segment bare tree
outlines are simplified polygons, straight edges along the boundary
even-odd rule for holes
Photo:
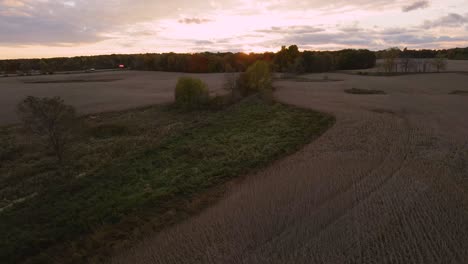
[[[73,129],[76,123],[76,111],[72,106],[66,105],[62,99],[58,97],[48,98],[40,98],[29,96],[17,105],[17,111],[27,131],[43,139],[46,144],[54,153],[57,158],[59,163],[62,164],[65,147],[69,141]]]
[[[447,61],[446,57],[441,54],[437,54],[437,56],[433,59],[432,64],[436,69],[438,73],[439,72],[445,70],[447,66]]]
[[[416,59],[415,64],[415,72],[422,72],[423,68],[423,59]]]
[[[431,68],[431,64],[428,59],[424,59],[422,60],[423,70],[424,74],[425,72],[429,72]]]
[[[413,62],[412,58],[406,57],[404,57],[399,60],[400,68],[401,68],[403,72],[407,73],[411,71],[411,67],[413,63]]]

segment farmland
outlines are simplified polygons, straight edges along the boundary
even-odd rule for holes
[[[115,0],[102,1],[0,0],[0,264],[468,264],[468,0],[413,0],[409,1],[341,0],[318,1],[268,0],[173,1]]]
[[[47,96],[59,95],[82,112],[90,139],[79,142],[74,152],[81,161],[71,170],[77,172],[71,186],[46,175],[51,163],[38,152],[20,157],[15,165],[2,163],[2,176],[11,175],[7,168],[20,168],[13,177],[2,177],[2,207],[11,205],[0,218],[10,235],[3,243],[3,254],[15,260],[15,250],[48,257],[46,244],[67,239],[83,231],[95,231],[93,223],[115,224],[123,214],[138,212],[138,217],[126,219],[119,232],[96,232],[91,240],[83,240],[60,247],[64,259],[70,257],[70,248],[75,248],[74,261],[87,257],[91,250],[111,238],[129,239],[128,234],[134,232],[139,241],[116,246],[112,263],[461,263],[468,259],[468,138],[467,74],[460,73],[422,74],[387,77],[354,75],[343,73],[309,74],[296,78],[276,80],[274,97],[283,104],[274,106],[247,101],[224,112],[200,112],[195,115],[175,112],[163,105],[172,101],[176,79],[187,74],[126,71],[75,75],[0,78],[1,125],[16,123],[15,104],[26,95]],[[145,226],[155,215],[146,215],[159,198],[175,197],[190,201],[188,205],[177,200],[166,206],[178,209],[167,212],[153,224],[161,229]],[[225,74],[193,74],[206,82],[212,94],[223,94],[222,84]],[[201,154],[208,163],[185,174],[187,167]],[[352,88],[364,90],[380,90],[385,94],[349,94],[344,91]],[[2,143],[10,142],[14,126],[2,128]],[[209,190],[217,193],[209,198],[190,195]],[[157,171],[160,163],[172,165],[167,171]],[[40,194],[48,184],[53,186],[53,193]],[[227,182],[220,193],[210,188]],[[41,170],[40,174],[29,177],[30,170]],[[152,173],[163,176],[150,182]],[[228,181],[242,174],[241,181]],[[142,225],[146,228],[134,231],[133,227]],[[230,175],[226,178],[205,176]],[[239,149],[239,142],[248,144]],[[182,159],[172,163],[179,154]],[[313,109],[326,115],[304,109]],[[29,148],[26,141],[21,147]],[[42,217],[28,222],[37,215]],[[113,175],[112,181],[105,175]]]
[[[27,95],[39,96],[60,96],[68,103],[76,106],[81,113],[88,113],[115,110],[121,110],[133,107],[169,102],[174,98],[173,90],[178,78],[188,74],[157,72],[131,71],[122,71],[120,72],[104,72],[73,74],[61,74],[49,76],[10,77],[0,78],[0,109],[2,113],[0,117],[0,124],[8,124],[17,121],[15,110],[16,104]],[[204,80],[213,91],[221,93],[224,74],[200,74],[196,76]]]
[[[71,133],[70,146],[58,163],[38,138],[30,137],[21,126],[12,125],[0,128],[0,217],[0,260],[9,263],[28,261],[35,263],[68,263],[101,262],[118,248],[129,246],[129,242],[142,236],[148,232],[155,232],[184,219],[215,201],[223,192],[224,184],[245,174],[263,168],[273,161],[297,150],[326,131],[334,122],[334,118],[329,115],[272,102],[268,103],[255,94],[242,100],[227,104],[220,108],[218,104],[206,108],[188,111],[171,104],[152,105],[126,110],[86,115],[75,121],[79,125]]]
[[[218,203],[194,218],[147,239],[114,259],[115,263],[464,263],[468,257],[468,178],[468,98],[460,94],[449,94],[454,90],[467,90],[468,76],[461,74],[430,74],[389,77],[352,76],[341,74],[328,74],[329,79],[343,79],[343,82],[298,82],[290,80],[276,82],[278,89],[275,95],[281,102],[334,114],[337,119],[335,126],[321,137],[298,152],[260,172],[247,177],[245,182],[232,188],[228,195]],[[386,95],[356,95],[343,92],[352,87],[384,90]],[[303,78],[320,79],[324,75],[312,74]]]

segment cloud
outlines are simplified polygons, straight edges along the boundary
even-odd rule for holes
[[[14,7],[20,7],[25,6],[24,2],[23,1],[15,0],[4,0],[0,2],[0,4],[4,6],[5,7],[13,8]]]
[[[351,0],[330,0],[326,1],[320,0],[296,1],[278,0],[280,1],[265,1],[266,3],[267,9],[286,10],[284,9],[292,10],[290,9],[300,10],[321,8],[327,10],[334,10],[349,7],[358,8],[361,10],[379,10],[383,8],[393,7],[393,6],[397,7],[408,1],[406,0]]]
[[[199,41],[194,41],[194,44],[197,45],[211,45],[215,44],[214,42],[206,40],[197,40]]]
[[[430,47],[450,43],[457,45],[468,45],[464,37],[468,31],[468,14],[456,13],[463,9],[465,0],[444,0],[444,16],[438,17],[441,11],[437,9],[436,1],[406,0],[266,0],[173,0],[164,2],[160,0],[151,1],[139,0],[0,0],[0,57],[9,57],[15,46],[21,57],[26,47],[39,50],[37,55],[42,57],[44,50],[54,52],[53,46],[60,46],[63,56],[66,45],[72,55],[82,51],[92,53],[163,52],[167,51],[188,52],[202,49],[217,51],[239,50],[252,51],[275,50],[282,45],[299,44],[302,48],[323,49],[346,48],[365,48],[378,49],[396,45],[406,45],[419,48]],[[428,7],[427,12],[400,13],[407,12]]]
[[[185,19],[181,19],[177,22],[184,24],[200,24],[210,22],[213,20],[201,18],[183,18]]]
[[[181,7],[185,7],[186,12],[192,12],[196,13],[209,8],[207,1],[197,0],[173,0],[163,4],[157,1],[121,0],[104,1],[84,0],[65,1],[59,0],[0,0],[0,45],[15,45],[20,44],[24,45],[43,44],[54,45],[64,43],[88,43],[102,41],[109,32],[125,32],[126,28],[139,23],[160,19],[165,19],[176,16],[180,11]],[[206,22],[202,19],[189,19],[185,22],[193,23]]]
[[[468,39],[468,38],[460,37],[441,36],[439,37],[428,35],[424,35],[420,36],[405,34],[400,34],[402,35],[391,36],[387,36],[383,38],[384,41],[389,44],[393,44],[397,45],[399,44],[414,45],[425,45],[443,42],[454,42],[467,41]]]
[[[255,31],[261,33],[274,34],[287,34],[291,35],[296,34],[303,34],[314,33],[324,31],[324,29],[312,26],[304,25],[294,25],[296,26],[280,27],[272,27],[268,29],[260,29]]]
[[[463,16],[459,14],[453,13],[451,13],[447,15],[434,20],[427,20],[423,23],[422,27],[427,29],[431,28],[442,27],[460,27],[464,25],[468,24],[468,14],[467,14]]]
[[[408,28],[396,27],[394,28],[386,28],[380,31],[379,30],[379,34],[384,35],[395,35],[408,34],[412,34],[417,32],[419,31],[413,28]]]
[[[279,46],[283,45],[296,44],[302,49],[316,49],[322,47],[327,47],[324,49],[361,48],[367,48],[376,50],[386,48],[392,46],[406,46],[415,48],[426,47],[438,47],[444,43],[463,43],[468,41],[468,37],[458,36],[437,36],[428,31],[423,32],[414,27],[402,28],[404,27],[384,28],[380,29],[360,27],[356,25],[334,29],[322,29],[315,32],[291,31],[287,34],[280,34],[278,38],[261,43],[266,46]],[[282,32],[286,29],[278,28],[271,28],[273,29],[259,30],[261,32]],[[298,26],[290,26],[289,28],[302,28],[310,26]]]
[[[39,44],[49,44],[53,43],[57,44],[72,43],[88,43],[100,41],[106,39],[99,34],[96,28],[83,26],[79,26],[75,24],[64,21],[57,23],[53,20],[46,18],[22,17],[14,16],[16,17],[1,17],[0,22],[2,25],[0,28],[0,44],[20,45]]]
[[[430,5],[429,1],[424,1],[424,0],[422,1],[417,1],[409,5],[403,6],[402,9],[403,12],[410,12],[419,9],[424,9],[429,7]]]
[[[328,44],[351,45],[362,46],[371,45],[373,41],[369,40],[369,36],[360,34],[352,36],[348,34],[344,33],[325,32],[323,33],[318,33],[300,34],[288,36],[283,39],[284,43],[293,43],[299,45],[321,45]]]

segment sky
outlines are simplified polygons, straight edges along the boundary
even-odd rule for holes
[[[205,51],[258,52],[279,50],[282,45],[298,45],[301,50],[334,50],[346,48],[363,48],[378,50],[393,47],[420,49],[425,48],[441,48],[468,47],[468,0],[262,0],[64,0],[0,0],[0,59],[19,58],[33,58],[124,53],[201,52]]]

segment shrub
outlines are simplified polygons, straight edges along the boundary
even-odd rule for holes
[[[205,107],[209,101],[209,92],[207,87],[205,83],[199,79],[195,78],[187,77],[181,77],[178,81],[175,92],[175,101],[177,106],[188,110],[199,109]]]
[[[232,98],[233,97],[216,95],[216,96],[210,98],[209,103],[209,108],[212,110],[221,110],[223,109],[231,103],[233,102]]]
[[[248,89],[249,93],[261,92],[263,90],[272,90],[272,80],[270,68],[267,62],[261,61],[257,61],[247,69],[246,73],[248,82]]]
[[[76,111],[72,106],[66,105],[60,97],[46,98],[40,98],[29,96],[18,104],[17,110],[25,128],[29,132],[43,139],[46,144],[54,153],[60,163],[62,163],[65,149],[76,123]]]
[[[0,163],[4,161],[13,160],[17,155],[20,151],[20,148],[15,144],[14,139],[13,137],[6,136],[2,136],[0,133],[0,145],[2,146],[0,149]]]

